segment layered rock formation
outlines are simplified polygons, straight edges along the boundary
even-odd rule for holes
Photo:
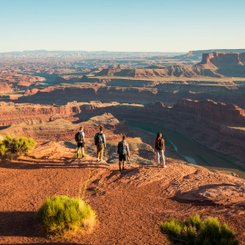
[[[139,68],[131,69],[104,69],[97,74],[99,76],[112,76],[139,78],[145,78],[164,77],[195,77],[203,75],[207,75],[217,77],[220,75],[214,73],[211,71],[208,72],[199,67],[187,65],[173,65],[171,66],[170,66],[154,69]]]
[[[97,73],[97,76],[122,77],[144,78],[165,77],[187,77],[208,76],[215,77],[230,76],[245,77],[245,53],[224,53],[212,52],[210,53],[204,53],[201,62],[195,65],[185,65],[183,64],[179,65],[177,64],[169,66],[159,68],[155,69],[139,68],[109,68],[103,69]]]
[[[211,100],[200,101],[196,101],[188,99],[186,99],[178,102],[174,105],[173,109],[175,112],[186,113],[194,115],[196,118],[200,118],[222,124],[243,125],[245,126],[245,110],[235,105],[216,102]]]
[[[203,54],[201,64],[209,64],[211,63],[217,66],[217,67],[222,66],[231,66],[244,65],[245,61],[245,53],[223,53],[214,52],[210,53],[205,53]]]
[[[31,124],[35,122],[41,122],[50,121],[54,120],[58,118],[71,118],[74,113],[78,113],[80,112],[80,108],[71,103],[65,106],[57,107],[59,106],[45,106],[41,105],[21,104],[7,103],[1,102],[0,105],[0,111],[1,117],[0,122],[0,126],[9,126],[13,124],[24,123]]]
[[[197,65],[202,67],[205,69],[214,70],[215,72],[224,76],[239,76],[244,77],[245,75],[245,53],[223,53],[214,52],[210,53],[204,53],[202,59],[202,61]]]
[[[190,51],[184,55],[176,56],[176,58],[188,61],[197,61],[201,59],[202,59],[202,55],[205,53],[211,53],[215,52],[224,53],[244,53],[245,51],[245,49],[212,49],[208,50],[198,50]]]

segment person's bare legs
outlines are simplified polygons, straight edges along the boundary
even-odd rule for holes
[[[119,171],[122,172],[121,161],[119,159]]]
[[[82,158],[85,157],[85,148],[83,147],[81,148]]]
[[[79,158],[80,147],[77,147],[77,158]]]
[[[98,146],[97,147],[97,159],[98,163],[100,159],[100,150]]]

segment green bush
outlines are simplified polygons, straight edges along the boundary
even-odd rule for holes
[[[4,157],[6,153],[6,148],[5,144],[1,141],[0,142],[0,158]]]
[[[6,136],[1,142],[0,140],[0,157],[3,158],[13,158],[13,157],[21,155],[26,154],[35,146],[36,142],[31,138],[24,137],[20,137],[14,138],[10,136]]]
[[[181,235],[182,229],[182,224],[178,221],[176,219],[172,219],[167,222],[162,222],[161,225],[161,230],[164,231],[168,231],[169,234],[174,236],[179,237]]]
[[[207,218],[203,220],[200,219],[199,215],[194,215],[183,221],[179,221],[175,219],[171,219],[167,221],[160,224],[160,228],[163,233],[167,233],[175,245],[175,241],[176,242],[184,244],[195,245],[237,245],[238,241],[235,238],[235,233],[231,230],[227,224],[221,224],[217,218]]]
[[[48,235],[56,236],[60,236],[66,234],[73,234],[81,230],[91,230],[96,222],[96,215],[91,206],[85,203],[86,202],[79,198],[70,198],[66,196],[55,196],[51,198],[48,198],[39,210],[37,214],[40,221]]]

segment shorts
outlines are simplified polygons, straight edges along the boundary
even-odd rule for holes
[[[126,158],[126,154],[119,154],[119,161],[121,162],[122,161],[126,161],[127,157]]]
[[[85,146],[84,142],[78,142],[77,144],[77,148],[84,148],[84,144]]]

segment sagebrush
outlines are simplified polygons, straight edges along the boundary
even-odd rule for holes
[[[3,158],[11,158],[22,155],[27,154],[36,144],[35,140],[31,138],[23,137],[15,137],[7,136],[1,140],[0,143],[0,157]]]
[[[94,210],[85,201],[80,198],[72,198],[65,196],[55,196],[46,200],[46,201],[38,211],[37,215],[47,234],[53,236],[61,236],[67,234],[73,234],[79,231],[84,230],[91,230],[94,226],[96,222],[96,215]]]
[[[210,217],[202,220],[199,215],[194,215],[182,221],[172,218],[169,220],[160,224],[161,231],[168,234],[173,243],[193,245],[237,245],[238,241],[236,240],[234,231],[230,229],[227,224],[221,224],[217,218]]]

